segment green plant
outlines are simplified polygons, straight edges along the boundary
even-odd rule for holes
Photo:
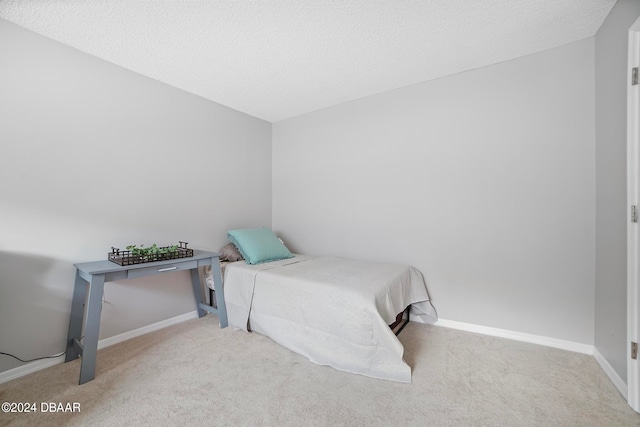
[[[126,246],[126,249],[131,252],[131,256],[145,258],[156,258],[160,255],[164,255],[173,254],[178,252],[178,245],[174,245],[163,247],[158,247],[155,243],[150,247],[145,248],[142,244],[138,247],[137,245],[132,245]]]

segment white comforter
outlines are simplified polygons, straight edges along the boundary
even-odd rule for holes
[[[415,268],[400,264],[367,262],[333,257],[314,257],[298,255],[294,258],[256,265],[249,265],[242,261],[227,265],[224,277],[225,299],[229,323],[234,328],[264,334],[285,347],[306,357],[317,364],[328,365],[340,370],[382,379],[411,383],[411,369],[403,359],[403,346],[388,326],[407,305],[412,305],[411,320],[423,322],[435,319],[423,277]]]

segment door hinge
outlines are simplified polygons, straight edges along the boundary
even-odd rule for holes
[[[631,222],[633,223],[637,223],[638,221],[638,213],[636,205],[631,205]]]
[[[636,360],[637,360],[638,350],[638,344],[635,342],[631,342],[631,359]]]
[[[638,85],[639,81],[638,71],[638,67],[634,67],[633,69],[632,67],[632,85]]]

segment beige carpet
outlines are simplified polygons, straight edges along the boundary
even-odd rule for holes
[[[58,365],[0,385],[0,402],[35,402],[40,410],[41,402],[80,403],[80,413],[44,413],[0,414],[0,425],[21,426],[52,425],[87,426],[194,426],[502,426],[640,426],[640,416],[631,409],[592,357],[571,352],[427,325],[410,323],[400,336],[405,348],[405,359],[413,368],[413,384],[400,384],[341,372],[313,364],[262,336],[217,327],[217,317],[209,315],[204,318],[192,320],[98,351],[96,379],[78,387],[79,361]]]

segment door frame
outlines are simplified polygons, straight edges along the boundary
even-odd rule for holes
[[[628,389],[627,398],[629,405],[635,410],[640,412],[640,371],[637,360],[631,359],[631,342],[640,343],[640,260],[638,223],[633,223],[630,219],[631,206],[639,206],[640,174],[640,85],[632,85],[631,68],[640,66],[640,18],[629,28],[627,82],[627,234],[627,375],[627,385]]]

